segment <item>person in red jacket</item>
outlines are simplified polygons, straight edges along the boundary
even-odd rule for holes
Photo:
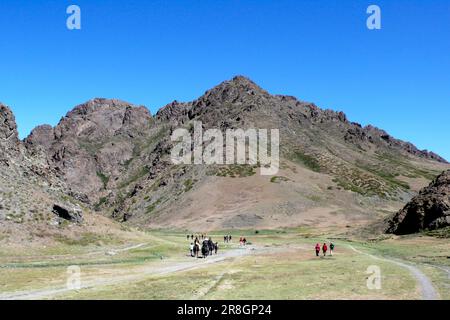
[[[319,243],[317,243],[315,247],[316,255],[318,257],[319,257],[320,251],[321,248]]]
[[[328,248],[326,243],[324,243],[322,249],[324,257],[325,255],[326,257],[326,255]]]

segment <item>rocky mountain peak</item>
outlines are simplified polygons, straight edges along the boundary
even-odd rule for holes
[[[17,126],[15,120],[15,118],[10,108],[4,104],[0,103],[0,140],[5,141],[17,142],[18,141],[18,137]]]
[[[44,153],[47,162],[83,201],[87,201],[87,193],[94,198],[98,197],[98,192],[107,190],[107,181],[111,176],[111,181],[122,174],[123,164],[130,161],[138,152],[137,143],[148,136],[154,122],[153,118],[147,108],[116,99],[95,98],[77,106],[72,110],[53,128],[47,124],[34,129],[24,142],[26,148],[33,154]]]
[[[229,80],[223,82],[210,91],[225,91],[234,90],[238,91],[242,94],[248,94],[252,95],[259,94],[263,94],[268,95],[268,92],[262,88],[250,79],[244,76],[238,75]]]
[[[223,82],[226,83],[236,86],[240,86],[244,87],[251,88],[263,91],[264,90],[260,87],[254,82],[249,78],[241,75],[237,75],[230,80]]]
[[[252,99],[259,96],[264,96],[268,97],[269,93],[261,88],[251,80],[243,76],[237,76],[232,79],[225,81],[220,84],[209,90],[197,101],[196,105],[205,106],[221,104],[232,103],[239,103],[244,101],[250,98]]]
[[[78,116],[85,116],[101,110],[117,110],[124,109],[128,107],[134,107],[135,105],[129,103],[118,99],[95,98],[86,102],[75,107],[74,109],[67,113],[66,117],[70,118]]]
[[[192,103],[181,103],[175,100],[162,108],[158,111],[156,115],[156,119],[160,121],[171,121],[175,125],[182,123],[187,119],[188,113],[192,106]]]
[[[54,130],[52,126],[45,124],[47,125],[41,125],[34,128],[30,134],[24,141],[26,146],[43,146],[45,150],[46,149],[50,149],[49,148],[51,144],[54,139]]]
[[[18,135],[17,127],[14,116],[10,108],[4,104],[0,103],[0,153],[1,153],[0,157],[3,159],[8,155],[17,156],[20,148],[20,141]]]
[[[121,100],[113,99],[96,98],[77,106],[66,115],[54,129],[55,139],[59,139],[74,137],[83,137],[90,140],[97,140],[106,137],[110,137],[120,132],[124,132],[136,129],[142,129],[147,127],[152,120],[152,117],[148,109],[143,106],[138,106]],[[48,133],[48,128],[40,128],[36,133]]]

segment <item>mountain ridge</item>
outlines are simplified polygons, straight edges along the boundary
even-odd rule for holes
[[[65,185],[64,193],[99,213],[130,224],[152,227],[181,227],[200,228],[195,221],[203,221],[203,229],[232,228],[245,225],[251,227],[283,227],[309,223],[321,216],[327,216],[330,222],[363,224],[385,215],[385,211],[397,210],[421,188],[448,166],[446,160],[431,152],[417,149],[413,144],[396,139],[382,130],[370,125],[364,127],[348,120],[345,113],[321,108],[312,103],[301,101],[292,96],[272,95],[246,77],[237,76],[208,90],[201,97],[189,102],[174,101],[159,109],[154,115],[145,107],[117,99],[94,98],[69,110],[56,126],[42,125],[35,128],[30,135],[18,143],[27,155],[38,155],[43,166]],[[257,175],[257,167],[249,165],[207,166],[172,165],[170,154],[173,143],[169,137],[176,128],[185,128],[191,133],[194,121],[202,121],[203,129],[216,128],[221,130],[258,128],[279,129],[281,138],[280,152],[281,164],[279,176],[267,179]],[[230,196],[224,197],[223,192],[228,192]],[[267,195],[261,199],[258,193]],[[208,200],[203,194],[211,194]]]
[[[184,102],[174,101],[158,109],[154,116],[148,108],[142,105],[137,105],[123,100],[112,98],[94,98],[76,106],[73,109],[69,110],[64,118],[69,118],[74,115],[87,115],[95,110],[106,106],[116,108],[141,108],[147,111],[150,116],[156,119],[161,118],[165,114],[166,120],[171,120],[167,115],[179,114],[189,110],[189,107],[209,105],[203,101],[209,101],[212,95],[215,100],[222,98],[220,102],[224,103],[234,95],[231,91],[245,91],[245,93],[254,95],[256,92],[260,94],[270,96],[270,94],[259,86],[249,78],[241,75],[238,75],[229,80],[224,81],[218,85],[208,90],[199,98],[189,102]],[[302,104],[306,106],[310,109],[310,118],[320,117],[320,114],[327,116],[336,116],[343,122],[347,122],[356,127],[355,133],[362,138],[367,135],[372,134],[378,136],[386,141],[393,141],[393,143],[402,145],[408,152],[444,163],[448,163],[448,161],[434,152],[426,149],[420,150],[413,143],[394,138],[384,130],[370,124],[362,127],[359,123],[348,121],[346,114],[342,111],[337,111],[330,109],[323,109],[312,103],[302,101],[293,96],[277,94],[272,96],[285,100],[291,100],[298,104]],[[31,133],[22,140],[27,140]],[[38,125],[35,129],[44,125]],[[176,109],[180,107],[184,109]]]

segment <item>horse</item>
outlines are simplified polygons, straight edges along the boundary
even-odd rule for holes
[[[212,239],[209,239],[208,242],[209,255],[212,255],[215,247],[213,242]]]
[[[208,241],[204,240],[206,241],[203,241],[202,248],[201,247],[203,257],[206,258],[208,255],[210,251]]]

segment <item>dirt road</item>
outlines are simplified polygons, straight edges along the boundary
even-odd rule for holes
[[[420,289],[422,298],[424,300],[436,300],[440,298],[432,283],[428,277],[418,268],[410,263],[402,261],[398,259],[393,259],[384,257],[380,257],[369,254],[361,251],[355,248],[351,245],[348,246],[353,250],[358,253],[366,255],[376,260],[386,261],[397,265],[409,270],[414,277],[416,279]]]
[[[267,252],[267,248],[248,247],[225,251],[216,256],[209,257],[205,259],[190,259],[186,261],[178,262],[168,261],[167,265],[157,266],[146,266],[135,271],[130,271],[130,274],[124,275],[119,275],[112,277],[101,277],[91,281],[86,282],[82,282],[81,286],[78,291],[98,287],[118,284],[130,281],[130,282],[139,280],[148,276],[157,275],[165,275],[178,272],[203,268],[209,265],[219,263],[226,260],[253,254]],[[17,292],[0,293],[0,300],[32,300],[53,298],[65,293],[75,291],[73,289],[65,287],[50,288]]]

